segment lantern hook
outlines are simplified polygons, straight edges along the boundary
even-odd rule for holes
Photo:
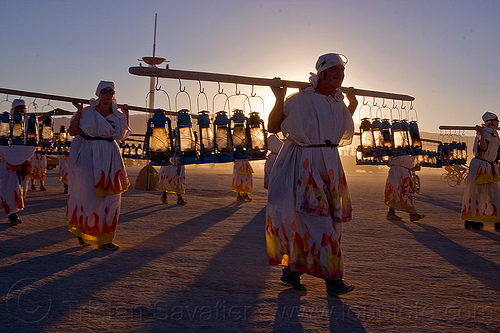
[[[182,87],[181,79],[177,79],[179,80],[179,92],[186,92],[186,87],[184,87],[186,86]]]
[[[238,85],[239,84],[235,83],[235,95],[238,96],[241,94],[241,91],[238,90]]]
[[[225,89],[221,88],[220,82],[217,82],[218,86],[218,94],[224,94],[224,90]]]
[[[35,98],[32,103],[29,104],[28,107],[27,113],[29,113],[29,109],[32,104],[35,110],[35,113],[38,113],[38,106],[36,102],[36,98]]]
[[[200,80],[198,81],[199,83],[199,92],[200,94],[204,94],[205,90],[206,89],[202,88],[202,85]],[[208,106],[207,107],[208,109]]]
[[[252,85],[252,89],[250,95],[250,97],[256,97],[257,96],[255,92],[254,91],[254,85]]]
[[[156,77],[155,90],[159,91],[160,89],[161,91],[161,85],[159,85],[159,77]]]

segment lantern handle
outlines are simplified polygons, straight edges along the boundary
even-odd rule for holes
[[[362,111],[364,106],[368,106],[369,113],[369,117],[371,120],[371,107],[367,101],[366,102],[365,97],[363,97],[363,99],[361,107],[359,109],[359,120],[361,124],[361,119]]]
[[[169,95],[168,92],[161,88],[161,86],[159,86],[159,88],[154,87],[156,91],[160,91],[164,93],[166,95],[168,102],[169,111],[172,110],[171,107],[171,100]]]
[[[393,116],[393,112],[395,109],[398,113],[398,119],[401,119],[401,112],[398,107],[396,103],[395,102],[394,100],[393,102],[393,106],[391,110],[390,117],[391,115],[391,123],[394,119]]]
[[[36,97],[28,106],[27,113],[29,113],[30,106],[33,105],[34,109],[35,109],[35,113],[38,113],[38,106],[36,102]]]
[[[253,96],[252,93],[249,97],[248,95],[247,98],[249,102],[248,102],[250,107],[251,107],[250,102],[250,98],[259,98],[261,100],[262,104],[262,118],[264,118],[265,111],[265,107],[264,100],[262,97],[255,94]],[[250,111],[251,112],[252,112],[251,108]]]
[[[200,111],[200,106],[199,99],[200,95],[203,95],[205,97],[207,112],[209,107],[208,102],[208,98],[206,94],[203,89],[202,91],[201,89],[197,96],[197,109],[199,113]],[[201,88],[201,83],[200,86]]]
[[[179,111],[178,107],[177,106],[177,102],[179,94],[184,93],[187,95],[189,103],[189,111],[191,108],[191,99],[189,93],[185,90],[185,86],[184,89],[176,93],[175,100],[175,111]]]
[[[245,101],[248,97],[248,95],[244,94],[243,95],[240,91],[238,94],[229,95],[227,100],[226,101],[228,104],[229,107],[229,101],[231,97],[245,96],[245,98],[243,102],[243,111],[245,114]],[[229,108],[229,112],[231,115],[231,112]],[[225,106],[224,104],[224,108],[225,110]],[[234,115],[234,112],[233,113]]]
[[[43,113],[44,113],[44,109],[47,107],[50,107],[52,111],[56,109],[50,104],[50,100],[48,100],[47,104],[43,105],[40,112]]]
[[[408,120],[408,111],[406,109],[406,105],[405,107],[404,102],[402,99],[401,104],[401,111],[400,116],[401,114],[401,119]],[[405,117],[406,118],[402,118],[404,113]]]
[[[411,116],[410,118],[411,112],[412,111],[413,111],[415,115],[415,119],[414,119],[418,124],[418,116],[416,111],[413,107],[412,103],[411,102],[410,107],[407,114],[408,114],[408,120],[412,121]]]
[[[227,101],[227,103],[230,108],[229,101],[229,97],[223,92],[223,88],[222,90],[218,89],[218,91],[214,96],[212,100],[212,105],[213,117],[215,117],[215,101],[217,96],[222,95],[226,97],[226,100],[223,106],[223,110],[225,111],[225,106]],[[220,86],[219,87],[220,89]]]
[[[0,102],[0,107],[1,105],[1,104],[5,102],[11,103],[13,103],[8,100],[9,95],[7,93],[6,95],[6,99],[1,101]],[[11,109],[10,107],[8,111],[4,111],[6,112],[10,112],[10,108]]]

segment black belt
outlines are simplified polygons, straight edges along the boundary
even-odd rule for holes
[[[116,139],[112,138],[96,137],[94,137],[88,136],[82,133],[80,133],[80,136],[85,139],[88,140],[105,140],[109,142],[112,142]]]
[[[306,147],[315,147],[313,148],[320,147],[327,147],[331,148],[338,147],[338,144],[334,144],[329,140],[325,140],[325,143],[323,144],[316,144],[305,146]]]

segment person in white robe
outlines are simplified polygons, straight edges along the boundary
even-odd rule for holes
[[[264,188],[268,190],[269,179],[270,173],[271,175],[272,168],[276,160],[276,158],[284,142],[279,138],[277,134],[271,134],[267,139],[268,148],[270,149],[270,153],[267,157],[264,167]]]
[[[237,201],[253,201],[249,196],[253,191],[253,168],[248,160],[236,160],[233,165],[233,172],[232,183],[231,187],[233,191],[237,193]]]
[[[500,176],[498,164],[500,141],[497,130],[499,123],[497,115],[491,112],[486,112],[482,117],[485,126],[476,126],[476,136],[473,147],[474,157],[471,161],[469,167],[469,172],[466,181],[466,186],[463,198],[461,214],[461,219],[465,221],[465,229],[483,229],[485,222],[494,222],[494,227],[496,231],[500,231]]]
[[[411,169],[418,165],[418,156],[401,155],[402,156],[392,156],[390,159],[388,164],[390,168],[388,174],[384,191],[384,202],[389,208],[386,218],[391,221],[400,221],[403,219],[395,213],[395,209],[409,213],[411,223],[424,218],[424,215],[417,213],[414,201],[414,197],[415,189],[413,181]]]
[[[319,57],[316,66],[317,73],[311,73],[310,81],[313,85],[289,97],[284,101],[286,88],[272,87],[277,101],[269,116],[268,129],[270,133],[283,132],[285,140],[272,169],[269,183],[266,228],[267,251],[270,265],[284,266],[281,280],[296,289],[304,289],[299,278],[304,272],[325,280],[328,295],[340,295],[352,291],[355,286],[346,284],[344,277],[343,255],[341,246],[342,232],[342,225],[352,219],[352,211],[350,195],[337,147],[351,144],[354,132],[352,116],[358,103],[351,87],[348,92],[349,108],[345,105],[340,87],[344,78],[344,71],[347,59],[340,54],[329,53]]]
[[[120,214],[121,194],[129,188],[129,182],[119,147],[116,140],[125,140],[131,132],[128,126],[128,110],[120,111],[114,99],[115,89],[114,83],[110,81],[100,81],[96,91],[97,100],[90,100],[90,106],[85,108],[79,103],[73,103],[78,110],[72,118],[68,132],[76,138],[72,141],[69,159],[67,218],[69,231],[76,235],[81,245],[97,244],[100,249],[114,251],[120,247],[113,243]]]
[[[47,191],[46,187],[44,186],[44,182],[46,178],[47,164],[47,160],[45,155],[39,152],[35,151],[35,152],[31,158],[31,172],[29,177],[31,180],[31,190],[36,190],[35,181],[40,181],[40,191]]]
[[[167,193],[173,193],[177,195],[177,205],[186,205],[187,203],[182,196],[185,192],[186,179],[185,178],[185,166],[179,164],[179,157],[171,157],[170,160],[171,164],[160,167],[158,174],[158,178],[157,189],[162,192],[161,203],[168,204]]]
[[[28,181],[31,170],[31,158],[37,147],[20,145],[11,145],[9,146],[0,146],[0,154],[2,157],[0,165],[0,201],[5,212],[8,216],[9,221],[13,226],[22,223],[18,213],[24,209],[24,203],[28,189]],[[11,112],[13,116],[17,112],[26,113],[26,102],[22,99],[15,99],[12,103]]]

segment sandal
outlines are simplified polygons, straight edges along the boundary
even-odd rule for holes
[[[425,215],[420,214],[416,213],[414,214],[410,214],[410,221],[413,222],[414,222],[423,218],[424,218]]]
[[[111,251],[115,251],[119,249],[119,246],[116,245],[112,243],[106,243],[108,244],[99,245],[98,248],[104,250]]]
[[[347,285],[344,280],[325,280],[326,284],[327,292],[330,296],[331,295],[337,296],[345,294],[354,290],[356,286],[352,285]]]
[[[303,273],[291,271],[289,267],[285,267],[282,272],[282,276],[281,276],[280,280],[286,284],[291,285],[293,289],[298,290],[306,290],[306,289],[305,285],[300,282],[300,277]]]

